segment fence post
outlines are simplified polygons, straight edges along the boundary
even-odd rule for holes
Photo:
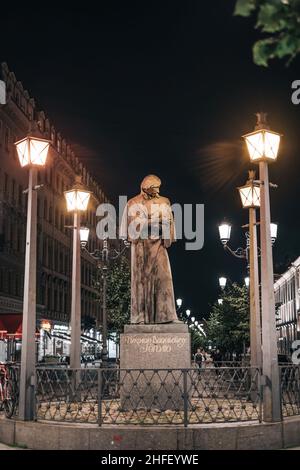
[[[36,401],[37,385],[37,376],[36,367],[35,370],[34,375],[31,376],[31,395],[33,414],[33,420],[36,421],[37,419]]]
[[[183,371],[183,389],[184,407],[184,427],[187,427],[188,425],[188,401],[187,382],[187,371],[185,368]]]
[[[98,425],[101,426],[102,424],[102,384],[103,378],[102,373],[102,369],[99,368],[98,371],[98,388],[97,392],[98,402]]]

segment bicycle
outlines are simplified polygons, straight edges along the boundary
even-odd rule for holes
[[[0,364],[0,411],[4,410],[6,418],[10,418],[13,416],[16,406],[16,400],[14,382],[10,375],[8,367],[4,364]]]

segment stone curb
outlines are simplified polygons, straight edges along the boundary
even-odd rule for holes
[[[300,417],[293,417],[278,423],[235,423],[200,425],[192,425],[187,428],[176,426],[153,426],[149,427],[133,426],[107,426],[99,427],[95,425],[57,424],[46,422],[25,422],[0,418],[0,441],[8,445],[13,445],[38,450],[147,450],[249,450],[278,449],[300,446]]]

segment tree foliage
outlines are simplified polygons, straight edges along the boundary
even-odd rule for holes
[[[191,337],[191,348],[193,355],[197,350],[198,348],[202,348],[207,349],[208,344],[205,336],[196,330],[194,329],[190,329]]]
[[[108,272],[107,281],[107,301],[108,323],[108,329],[109,333],[116,333],[118,343],[120,334],[123,333],[124,325],[130,323],[130,300],[131,296],[130,291],[130,268],[129,263],[126,257],[121,257],[120,259],[112,264]]]
[[[107,290],[106,294],[107,304],[107,315],[108,337],[118,342],[119,342],[120,334],[124,329],[124,325],[130,323],[130,268],[128,259],[124,256],[122,256],[118,259],[111,262],[106,275],[107,277]],[[99,293],[98,300],[100,303],[101,309],[103,309],[103,271],[99,269],[99,275],[95,285]]]
[[[217,302],[214,304],[207,323],[207,340],[209,341],[224,354],[227,353],[231,354],[234,352],[241,355],[242,351],[249,346],[250,335],[249,314],[249,295],[246,287],[242,287],[234,283],[225,290],[222,297],[223,302],[220,306]]]
[[[286,57],[288,65],[300,52],[300,0],[237,0],[235,7],[234,14],[245,17],[255,15],[256,19],[256,27],[260,32],[264,34],[264,37],[255,42],[253,46],[253,59],[256,64],[262,66],[268,66],[270,60],[276,58],[281,59]]]

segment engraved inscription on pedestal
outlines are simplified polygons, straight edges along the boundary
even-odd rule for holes
[[[188,338],[184,337],[164,337],[161,335],[149,335],[146,337],[140,337],[140,335],[132,335],[124,337],[125,344],[136,345],[136,351],[141,354],[150,353],[172,353],[173,346],[179,349],[182,349],[187,346]]]
[[[125,334],[121,335],[120,367],[129,370],[120,372],[121,386],[120,394],[121,402],[121,408],[125,410],[138,409],[182,410],[184,398],[184,374],[181,369],[186,369],[191,367],[190,342],[190,336],[186,325],[180,324],[170,325],[126,325]]]

